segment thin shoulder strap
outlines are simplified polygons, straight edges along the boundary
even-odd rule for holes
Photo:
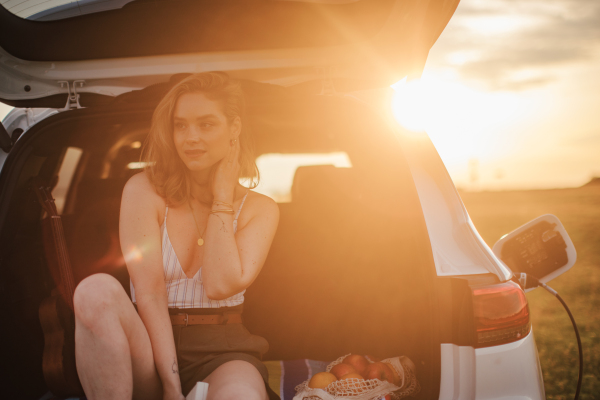
[[[168,206],[166,206],[165,213],[164,217],[163,224],[166,224],[167,217],[168,211],[169,210]]]
[[[243,199],[237,212],[236,216],[234,220],[235,221],[237,222],[239,216],[241,212],[243,206],[248,194],[250,189],[248,189]]]

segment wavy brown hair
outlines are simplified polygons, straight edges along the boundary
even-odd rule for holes
[[[151,183],[158,194],[164,198],[169,205],[176,206],[188,201],[191,195],[191,180],[188,169],[177,153],[174,143],[173,134],[173,114],[178,100],[183,94],[192,93],[201,93],[211,99],[222,103],[225,116],[230,124],[238,116],[242,123],[242,129],[239,137],[240,149],[240,178],[244,177],[248,179],[250,188],[254,188],[258,185],[259,173],[255,161],[252,138],[246,125],[245,110],[245,98],[240,84],[223,72],[207,72],[192,75],[186,78],[172,88],[163,98],[154,111],[149,134],[145,141],[142,149],[141,160],[145,165],[144,169]]]

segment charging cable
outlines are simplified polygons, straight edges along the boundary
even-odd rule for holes
[[[513,275],[513,280],[517,282],[523,289],[528,288],[533,288],[539,286],[543,288],[559,300],[567,312],[572,323],[577,338],[579,357],[579,371],[577,387],[574,399],[578,400],[581,388],[583,375],[583,356],[582,345],[579,332],[573,316],[567,305],[560,295],[553,289],[544,283],[539,281],[539,279],[525,273],[520,273],[520,276],[517,280],[516,275]]]

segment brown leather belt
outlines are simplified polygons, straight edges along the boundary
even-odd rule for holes
[[[242,323],[242,318],[241,314],[238,313],[234,314],[212,315],[184,314],[170,315],[172,325],[185,325],[183,326],[202,324],[219,324],[221,325],[235,323]]]

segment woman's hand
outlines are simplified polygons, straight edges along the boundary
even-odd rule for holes
[[[214,200],[218,200],[232,204],[235,197],[235,189],[239,183],[239,175],[240,165],[239,161],[240,147],[239,140],[235,140],[235,142],[230,146],[228,155],[221,160],[217,165],[213,179],[213,183],[212,187]]]

